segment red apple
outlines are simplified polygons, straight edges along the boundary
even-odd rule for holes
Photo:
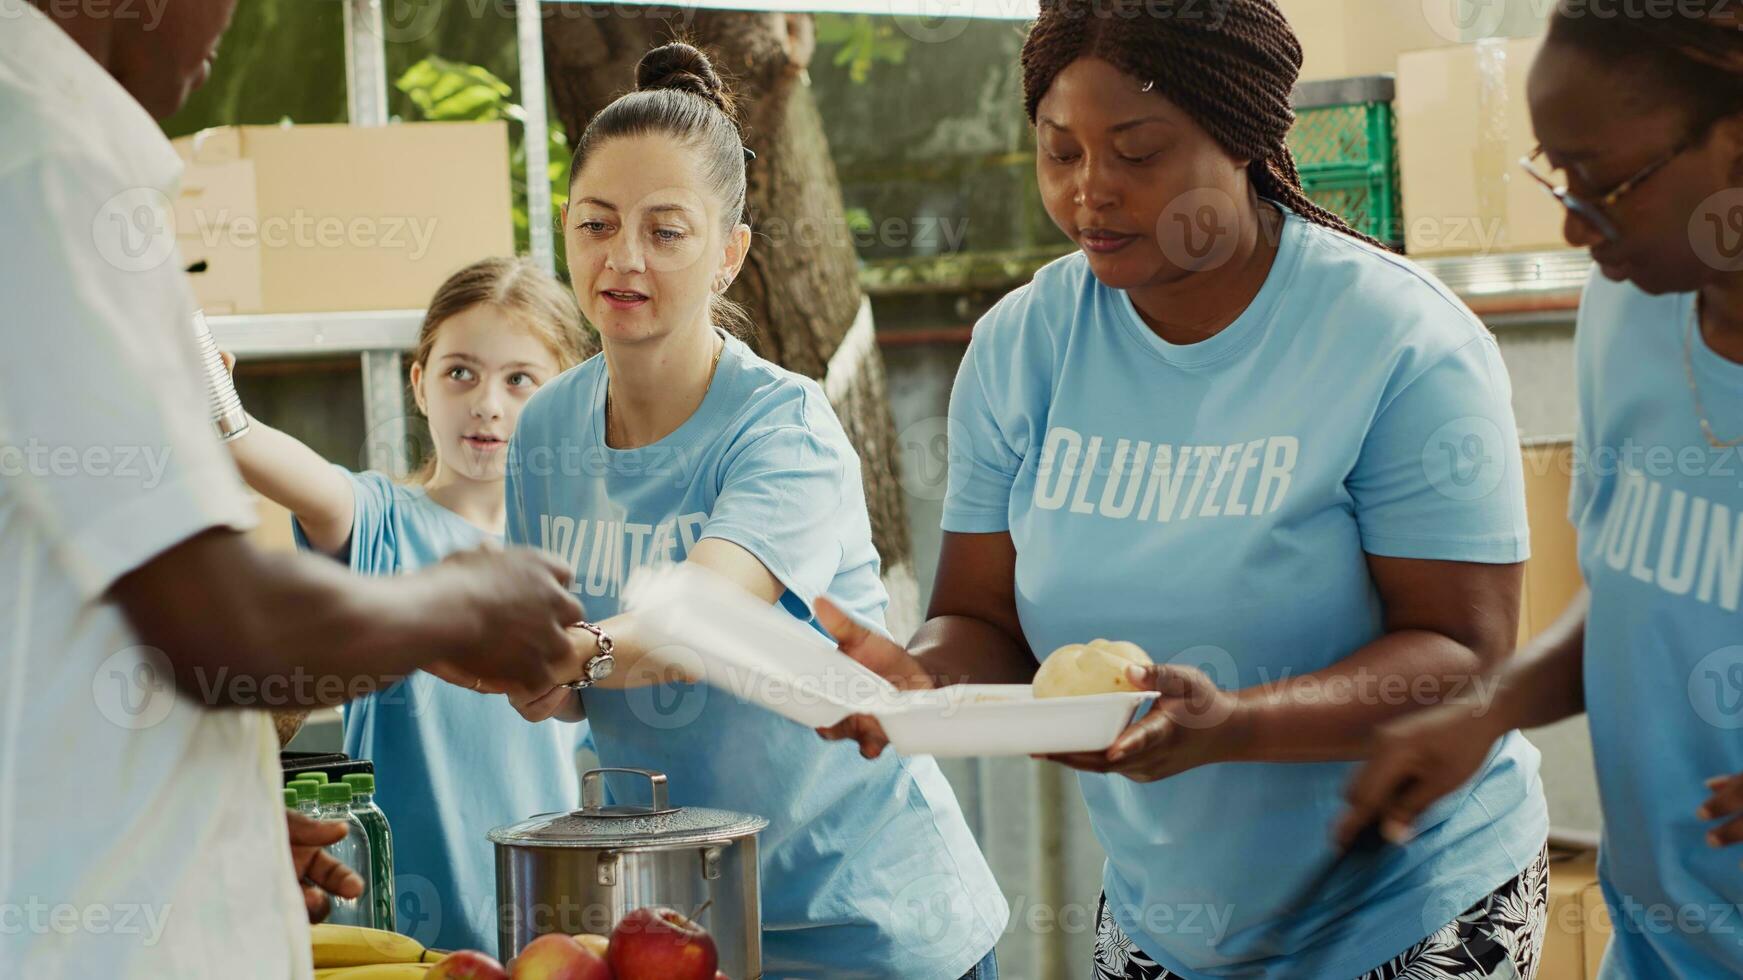
[[[610,939],[609,954],[610,964],[616,980],[716,980],[718,953],[713,939],[701,926],[670,908],[642,908],[631,912],[619,922]]]
[[[583,946],[603,959],[608,959],[609,941],[607,937],[593,934],[577,934],[573,938]]]
[[[612,980],[612,973],[605,961],[565,934],[554,933],[541,936],[526,945],[512,963],[512,980]]]
[[[435,963],[425,974],[425,980],[509,980],[509,974],[497,960],[481,952],[469,950],[452,952]]]

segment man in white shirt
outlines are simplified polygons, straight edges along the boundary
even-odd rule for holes
[[[401,579],[360,579],[319,558],[257,553],[240,535],[255,521],[253,506],[208,420],[189,327],[194,304],[166,228],[180,163],[152,117],[171,114],[202,79],[235,0],[180,0],[159,5],[0,0],[0,446],[0,977],[232,980],[310,976],[308,933],[280,800],[275,733],[262,705],[290,708],[339,703],[423,666],[505,690],[542,690],[583,673],[564,626],[581,618],[564,569],[528,552],[472,553]]]

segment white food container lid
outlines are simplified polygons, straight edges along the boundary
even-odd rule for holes
[[[925,691],[902,691],[837,649],[825,636],[774,605],[762,602],[710,570],[686,563],[641,567],[625,587],[625,607],[657,645],[686,651],[702,666],[700,680],[811,728],[828,727],[857,712],[878,718],[896,751],[907,755],[996,756],[1100,751],[1107,748],[1157,694],[1141,692],[1035,699],[1029,685],[960,685]]]

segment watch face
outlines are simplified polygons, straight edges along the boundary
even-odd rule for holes
[[[611,675],[615,665],[613,656],[609,654],[602,654],[589,662],[587,669],[590,678],[595,681],[603,680]]]

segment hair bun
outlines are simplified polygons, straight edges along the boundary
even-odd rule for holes
[[[636,73],[637,91],[672,90],[688,92],[706,99],[730,115],[732,111],[732,100],[722,80],[705,54],[690,44],[675,41],[650,50],[638,63]]]

